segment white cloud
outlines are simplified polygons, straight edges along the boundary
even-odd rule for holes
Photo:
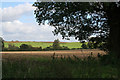
[[[10,34],[15,33],[27,34],[39,32],[41,33],[48,32],[49,32],[53,29],[51,28],[47,25],[43,26],[45,25],[39,26],[37,24],[31,23],[23,23],[18,20],[15,20],[11,22],[3,22],[3,24],[2,22],[3,32],[6,32]]]
[[[32,23],[23,23],[17,20],[10,22],[3,22],[2,25],[3,36],[5,40],[32,40],[47,41],[53,41],[53,40],[58,38],[59,39],[61,40],[59,41],[66,41],[70,42],[67,40],[62,40],[62,38],[59,34],[59,36],[54,36],[52,32],[54,29],[55,28],[48,26],[50,25],[42,25],[40,26],[36,24]],[[75,41],[73,38],[69,41]]]
[[[13,21],[18,19],[24,14],[29,14],[29,12],[33,11],[35,7],[32,6],[32,4],[26,3],[25,4],[21,4],[14,7],[3,8],[2,10],[0,7],[0,16],[2,16],[2,21]]]

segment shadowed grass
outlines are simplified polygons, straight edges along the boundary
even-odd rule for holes
[[[23,57],[19,57],[19,59],[18,59],[14,57],[14,59],[9,57],[8,58],[10,59],[4,59],[4,56],[3,59],[3,64],[2,70],[3,78],[118,78],[119,71],[117,70],[116,66],[112,66],[108,64],[109,65],[103,65],[96,59],[90,56],[90,57],[83,59],[83,60],[79,58],[74,55],[73,55],[72,59],[71,57],[65,57],[61,56],[61,58],[53,57],[56,55],[54,55],[50,57],[46,57],[40,56],[39,57],[33,56]],[[15,57],[15,54],[14,55]]]

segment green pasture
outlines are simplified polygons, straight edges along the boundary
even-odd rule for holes
[[[81,48],[82,43],[78,42],[70,42],[68,43],[60,43],[61,46],[66,46],[71,49],[72,48]]]
[[[30,45],[34,47],[38,47],[42,46],[40,47],[45,48],[50,46],[54,43],[42,42],[24,42],[10,43],[6,42],[4,43],[5,47],[8,47],[9,44],[13,44],[18,47],[22,44],[26,44]],[[72,48],[81,48],[82,43],[78,42],[68,42],[66,43],[60,43],[61,46],[65,46],[71,49]]]

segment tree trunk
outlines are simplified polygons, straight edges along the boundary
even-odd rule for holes
[[[108,12],[107,11],[108,23],[110,27],[109,41],[110,47],[110,53],[114,56],[116,56],[119,60],[120,56],[120,19],[119,21],[120,17],[120,11],[119,13],[120,8],[117,8],[117,7],[113,9]]]

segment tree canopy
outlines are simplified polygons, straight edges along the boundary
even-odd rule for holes
[[[104,34],[105,38],[108,34],[109,32],[109,27],[107,23],[107,17],[105,12],[110,6],[108,5],[114,4],[116,3],[111,3],[107,4],[103,3],[92,3],[85,2],[87,3],[73,2],[51,2],[47,3],[41,2],[43,3],[37,2],[36,1],[33,5],[36,7],[37,7],[35,11],[36,19],[39,24],[43,24],[47,21],[48,24],[55,27],[55,29],[53,33],[56,35],[60,33],[63,37],[63,38],[68,37],[74,36],[76,39],[81,40],[86,39],[91,35],[98,33],[100,33],[99,35],[103,36]],[[104,7],[106,8],[103,8]]]
[[[120,2],[106,2],[108,3],[100,2],[63,2],[36,2],[32,5],[36,7],[36,9],[34,12],[36,20],[39,24],[44,24],[46,23],[50,25],[55,27],[55,30],[53,31],[54,35],[56,35],[61,34],[63,38],[72,37],[76,37],[74,38],[79,40],[79,41],[84,39],[88,39],[88,37],[94,34],[95,34],[101,38],[103,38],[99,40],[105,40],[110,43],[111,43],[110,48],[110,50],[116,52],[117,54],[119,50],[118,45],[120,43],[118,38],[120,35],[119,29],[120,30],[119,26],[120,12],[119,13],[120,7]],[[114,40],[110,39],[112,38],[116,39]],[[118,48],[115,48],[116,47]]]

